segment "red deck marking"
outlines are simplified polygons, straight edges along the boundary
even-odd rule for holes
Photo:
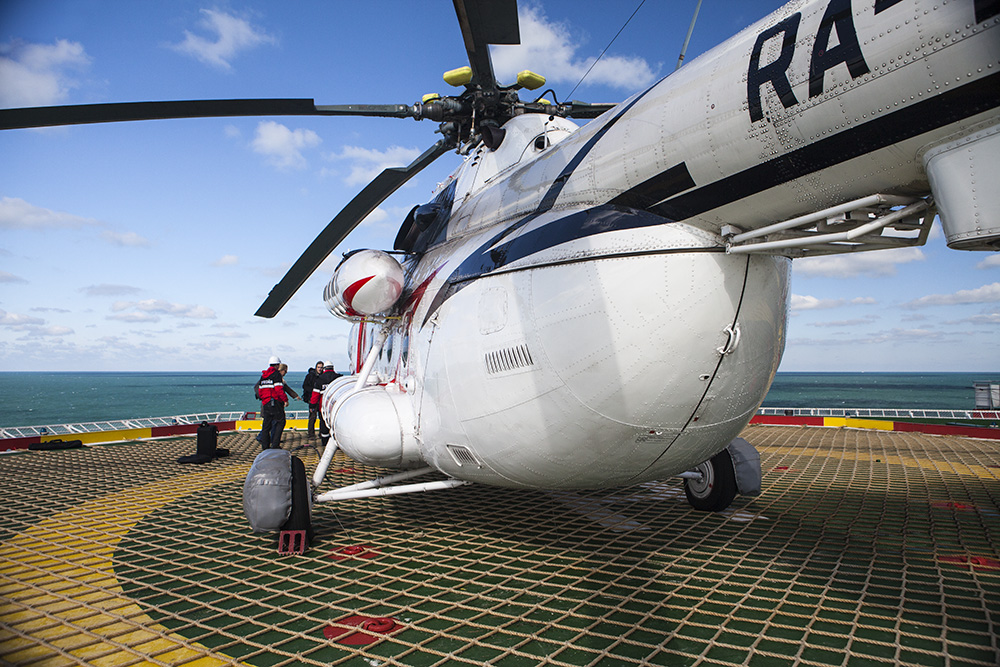
[[[967,565],[971,565],[974,571],[995,570],[1000,570],[1000,560],[988,557],[978,556],[968,556],[961,555],[957,556],[938,556],[937,559],[940,562],[962,566]]]
[[[365,631],[377,633],[381,635],[389,634],[402,627],[394,618],[384,617],[371,617],[356,615],[352,615],[336,621],[337,624],[360,628]],[[323,633],[326,638],[339,644],[353,646],[367,645],[380,641],[383,637],[371,635],[360,631],[352,631],[351,628],[336,627],[328,625],[323,628]]]
[[[967,510],[971,510],[976,511],[976,506],[959,502],[947,501],[939,501],[932,503],[932,507],[944,509]]]
[[[341,468],[331,471],[334,473],[353,474],[357,471],[353,468],[344,467],[346,468]]]
[[[344,560],[350,557],[365,559],[374,559],[379,553],[367,545],[350,545],[335,549],[327,558],[336,561]]]

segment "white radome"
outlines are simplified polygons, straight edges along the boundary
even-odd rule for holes
[[[402,293],[404,277],[402,267],[396,259],[387,253],[377,250],[363,250],[347,258],[337,269],[334,276],[335,293],[339,296],[345,306],[359,315],[370,316],[386,311],[394,305]]]

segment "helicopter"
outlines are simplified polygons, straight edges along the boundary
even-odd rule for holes
[[[1000,250],[1000,193],[986,186],[1000,175],[1000,6],[986,0],[936,3],[925,0],[795,0],[618,105],[522,98],[520,92],[542,89],[544,78],[527,70],[506,86],[494,74],[488,45],[518,43],[517,5],[515,1],[453,0],[469,63],[444,75],[460,92],[400,105],[317,105],[311,100],[216,100],[109,104],[1,110],[0,129],[141,119],[249,115],[313,115],[406,118],[436,122],[441,139],[405,167],[385,169],[337,214],[271,292],[255,314],[272,318],[313,272],[381,202],[439,157],[457,151],[464,160],[426,203],[412,207],[390,248],[346,254],[323,293],[330,312],[355,323],[351,343],[354,374],[331,384],[323,393],[323,415],[333,434],[311,479],[279,449],[264,452],[249,473],[244,498],[276,479],[293,490],[291,503],[276,501],[275,519],[248,516],[255,527],[279,530],[314,502],[452,488],[472,483],[536,489],[585,489],[615,487],[681,476],[691,505],[712,512],[727,508],[738,494],[759,491],[759,456],[739,435],[763,401],[783,354],[788,315],[790,266],[794,258],[924,245],[935,215],[940,216],[949,247],[970,251]],[[373,481],[320,493],[327,470],[338,449],[360,462],[401,471]],[[413,482],[432,471],[445,479]]]

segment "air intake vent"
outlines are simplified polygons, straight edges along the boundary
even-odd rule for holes
[[[531,367],[535,364],[525,343],[516,346],[485,353],[485,362],[487,374],[494,375]]]
[[[482,466],[471,450],[466,446],[450,444],[446,446],[456,462],[460,466],[473,466],[481,469]]]

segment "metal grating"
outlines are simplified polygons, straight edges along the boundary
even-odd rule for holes
[[[757,426],[742,434],[761,449],[765,474],[763,494],[716,515],[689,510],[678,483],[668,482],[605,492],[549,493],[472,486],[452,491],[320,505],[315,512],[317,539],[306,556],[276,557],[273,537],[251,534],[241,513],[241,480],[258,449],[251,432],[219,437],[233,455],[202,466],[180,466],[175,459],[194,450],[193,438],[111,445],[56,452],[21,452],[0,458],[0,489],[7,503],[0,522],[0,660],[15,664],[226,664],[235,659],[251,665],[843,665],[995,665],[1000,663],[1000,453],[992,442],[906,433]],[[345,646],[334,641],[359,616],[396,619],[371,645]],[[377,472],[337,455],[330,475],[341,485],[361,481]],[[303,433],[287,433],[286,447],[305,443]],[[308,470],[316,464],[316,453],[303,449]]]
[[[460,466],[470,465],[477,467],[482,467],[480,463],[470,448],[462,445],[457,445],[449,444],[447,447],[456,463]]]

